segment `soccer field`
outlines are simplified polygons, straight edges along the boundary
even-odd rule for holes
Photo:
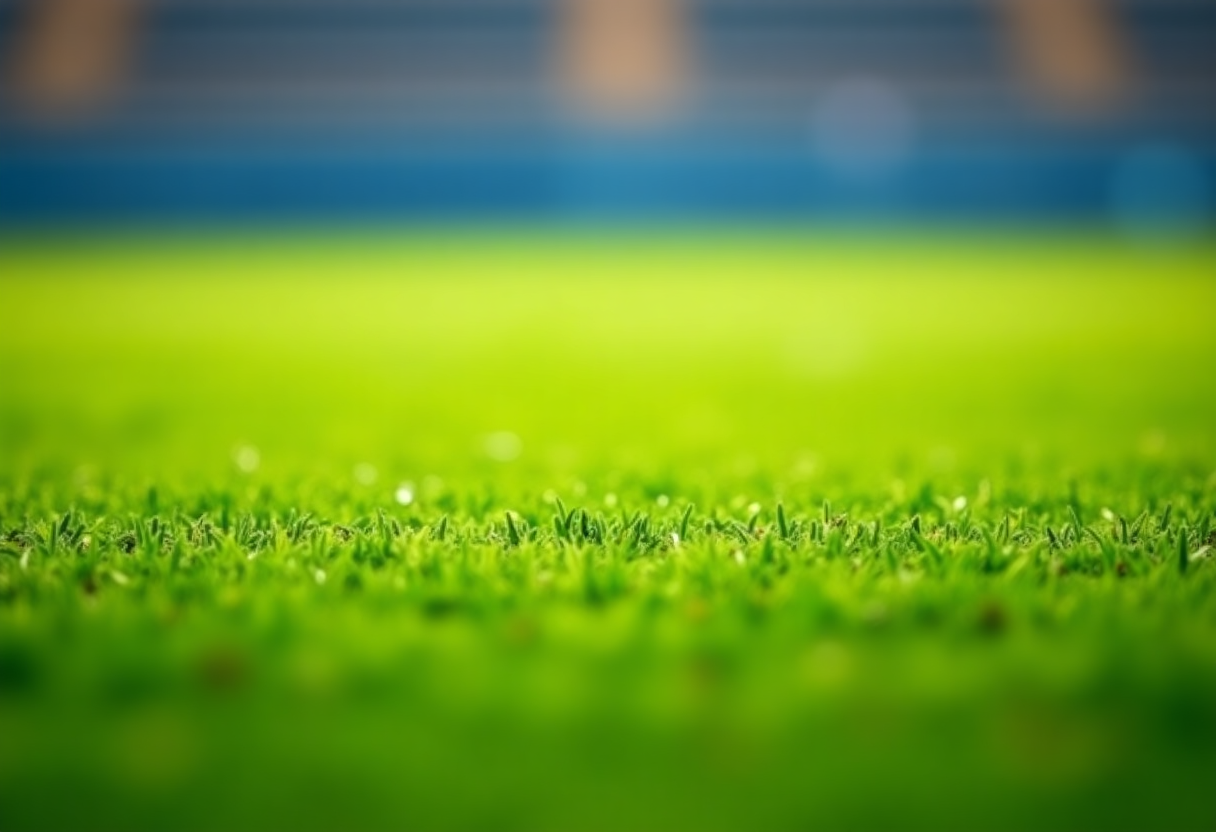
[[[769,828],[1212,829],[1216,824],[1216,301],[1216,250],[1211,241],[1136,245],[1098,234],[795,231],[763,233],[383,232],[6,240],[0,251],[0,818],[3,828],[765,829]]]

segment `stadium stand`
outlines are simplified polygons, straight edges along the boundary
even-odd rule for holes
[[[605,16],[601,0],[89,0],[0,0],[0,52],[7,57],[0,106],[0,218],[5,221],[231,219],[266,217],[518,217],[643,219],[666,216],[1115,220],[1131,227],[1210,222],[1216,200],[1216,5],[1206,0],[1075,0],[1077,13],[1062,15],[1036,0],[667,0],[661,16],[634,1]],[[110,5],[110,18],[72,22],[73,7]]]

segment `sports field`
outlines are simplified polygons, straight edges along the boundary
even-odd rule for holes
[[[6,240],[0,248],[0,823],[3,829],[952,829],[1214,829],[1216,802],[1216,246],[1210,241],[1133,244],[1100,234],[799,231],[772,232],[341,232]]]

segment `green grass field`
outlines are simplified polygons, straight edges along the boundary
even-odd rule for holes
[[[1099,235],[794,233],[766,234],[389,233],[5,241],[0,263],[0,827],[16,829],[836,829],[1216,829],[1216,246],[1133,247]]]

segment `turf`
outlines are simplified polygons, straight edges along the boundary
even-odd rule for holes
[[[868,235],[788,232],[772,234],[595,235],[392,233],[6,241],[0,253],[0,821],[4,828],[771,828],[1210,829],[1216,826],[1216,522],[1216,268],[1212,242],[1135,247],[1100,235]]]

